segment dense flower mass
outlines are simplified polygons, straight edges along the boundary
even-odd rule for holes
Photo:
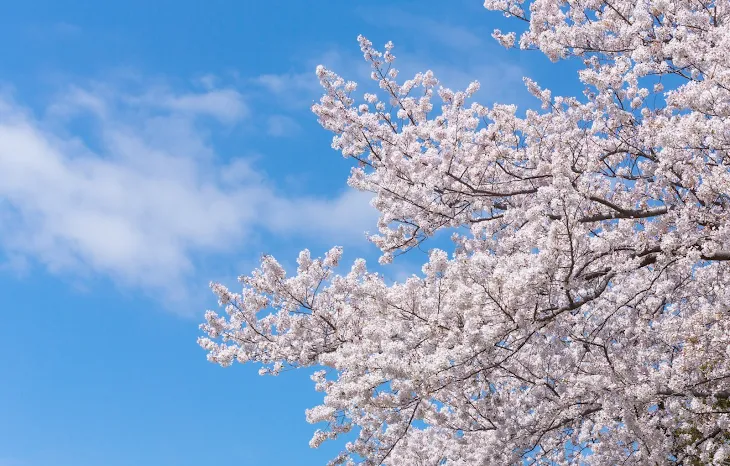
[[[730,2],[703,0],[487,0],[484,6],[520,20],[528,27],[522,34],[495,32],[494,36],[503,46],[542,50],[551,60],[579,60],[583,95],[564,98],[526,78],[527,89],[542,102],[542,111],[519,112],[511,105],[484,106],[470,101],[478,83],[461,92],[442,88],[431,71],[400,81],[390,43],[381,52],[362,36],[359,44],[381,91],[356,99],[356,85],[321,66],[316,72],[326,93],[313,109],[323,127],[334,133],[333,147],[356,162],[349,181],[354,188],[372,192],[380,214],[379,233],[370,238],[382,251],[384,264],[441,231],[452,232],[453,251],[432,250],[420,276],[390,285],[358,259],[346,275],[334,274],[342,251],[335,247],[321,260],[301,252],[297,274],[289,277],[273,257],[264,257],[260,268],[245,278],[241,294],[213,285],[227,314],[208,313],[201,344],[217,364],[257,361],[274,374],[286,367],[321,366],[312,379],[325,395],[322,405],[308,411],[308,420],[329,426],[313,435],[312,446],[352,430],[357,436],[332,464],[445,465],[576,464],[606,465],[725,464],[730,460],[730,34]]]

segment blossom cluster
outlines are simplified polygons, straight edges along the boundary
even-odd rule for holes
[[[335,273],[342,251],[336,247],[319,260],[302,251],[293,277],[269,255],[252,275],[243,277],[241,294],[213,285],[226,315],[208,311],[200,343],[211,361],[227,366],[234,361],[263,363],[262,372],[275,373],[290,367],[320,367],[312,380],[325,395],[322,405],[308,411],[308,420],[328,426],[313,436],[312,446],[352,431],[357,435],[331,464],[403,465],[548,464],[726,464],[730,459],[730,51],[730,2],[702,0],[532,0],[486,0],[485,5],[527,25],[522,33],[495,31],[494,36],[503,46],[540,50],[552,60],[576,60],[584,65],[578,75],[584,90],[580,96],[557,96],[528,78],[524,82],[543,108],[519,113],[514,105],[485,106],[472,101],[478,82],[459,92],[442,87],[431,71],[400,80],[391,42],[381,51],[363,36],[358,41],[380,91],[357,97],[357,85],[321,65],[316,71],[325,93],[313,110],[323,127],[334,134],[333,147],[355,162],[348,184],[374,194],[373,206],[379,210],[378,234],[369,237],[381,250],[383,264],[443,231],[452,233],[452,251],[433,249],[421,275],[391,285],[359,259],[344,276]]]

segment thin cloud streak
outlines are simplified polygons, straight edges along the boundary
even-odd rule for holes
[[[430,41],[463,51],[471,51],[483,45],[482,39],[472,31],[465,27],[451,24],[428,17],[419,15],[393,7],[388,7],[385,11],[381,10],[376,14],[372,11],[362,8],[358,9],[363,18],[371,24],[382,27],[405,29],[409,30]]]

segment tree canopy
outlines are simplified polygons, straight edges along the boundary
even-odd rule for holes
[[[324,128],[334,133],[333,147],[355,162],[348,184],[374,194],[373,205],[380,213],[378,233],[369,239],[380,248],[384,264],[442,231],[451,233],[451,250],[432,249],[421,275],[391,285],[359,259],[342,275],[335,271],[343,251],[335,247],[319,260],[302,251],[296,274],[290,277],[273,257],[264,256],[260,268],[242,279],[241,293],[212,284],[226,313],[207,312],[201,344],[211,361],[227,366],[235,361],[264,363],[262,372],[275,373],[287,367],[321,367],[312,380],[325,395],[321,405],[307,411],[307,420],[328,426],[314,434],[311,446],[353,431],[356,437],[331,464],[401,465],[614,464],[726,464],[730,450],[730,2],[702,0],[532,0],[487,0],[484,7],[504,13],[526,26],[520,34],[493,32],[502,46],[539,50],[553,60],[578,60],[583,94],[559,97],[528,78],[526,88],[542,102],[542,109],[519,113],[514,105],[485,106],[471,100],[480,85],[476,82],[459,91],[443,88],[430,70],[402,80],[397,71],[391,42],[379,51],[363,36],[358,41],[380,91],[359,95],[356,84],[321,66],[316,71],[325,93],[313,110]]]

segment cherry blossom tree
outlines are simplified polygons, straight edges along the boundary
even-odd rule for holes
[[[559,97],[527,78],[526,88],[541,101],[542,110],[520,111],[513,105],[482,106],[471,99],[480,86],[475,82],[461,92],[443,88],[430,70],[400,81],[390,42],[380,51],[362,36],[358,41],[380,91],[357,97],[355,84],[320,66],[316,71],[325,93],[313,110],[324,128],[334,133],[333,147],[355,162],[348,184],[374,194],[373,206],[380,212],[379,233],[370,237],[387,263],[442,231],[451,235],[451,251],[432,249],[420,275],[392,285],[357,259],[348,272],[335,272],[342,250],[335,247],[319,260],[302,251],[295,276],[288,276],[275,258],[264,256],[259,269],[241,279],[243,290],[237,294],[216,283],[212,286],[226,314],[207,313],[200,344],[215,364],[262,363],[262,373],[275,374],[286,368],[315,367],[314,384],[325,394],[322,404],[306,412],[308,421],[326,426],[314,434],[311,446],[349,433],[351,440],[331,464],[404,465],[613,464],[728,464],[730,450],[730,2],[705,0],[486,0],[485,7],[511,16],[522,33],[494,31],[494,36],[503,46],[543,52],[553,61],[579,60],[582,95]]]

